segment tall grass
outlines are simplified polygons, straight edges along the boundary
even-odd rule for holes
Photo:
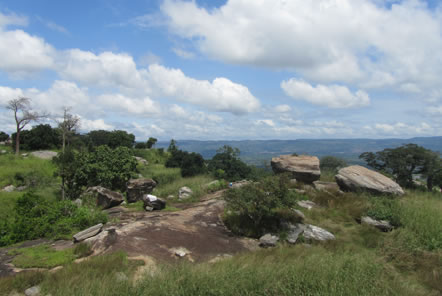
[[[161,150],[157,149],[133,149],[135,157],[136,156],[141,157],[145,159],[150,163],[148,164],[165,164],[166,161],[169,156],[169,152],[161,152]]]
[[[180,168],[167,168],[161,164],[150,164],[147,166],[138,166],[138,169],[143,176],[143,177],[150,178],[156,181],[160,185],[171,183],[177,180],[182,179],[181,172]]]
[[[208,193],[210,188],[206,185],[214,180],[211,176],[203,175],[196,176],[187,178],[179,178],[170,183],[165,184],[161,184],[154,190],[154,194],[160,197],[166,198],[170,195],[172,195],[176,198],[178,198],[178,192],[180,188],[186,186],[192,189],[193,193],[190,199],[186,200],[186,202],[191,202],[199,200],[199,198]]]
[[[149,272],[140,280],[135,283],[129,280],[116,281],[116,272],[122,272],[130,276],[134,271],[136,263],[128,261],[122,252],[95,258],[79,264],[71,264],[55,274],[46,273],[36,281],[42,286],[44,293],[55,295],[176,295],[342,295],[424,295],[420,289],[410,289],[404,285],[394,272],[383,266],[373,254],[368,252],[357,254],[343,252],[333,253],[319,246],[308,248],[299,246],[294,248],[283,247],[271,250],[265,250],[242,255],[213,264],[207,263],[196,265],[189,264],[161,265],[155,268],[156,272]],[[0,280],[0,288],[7,292],[14,288],[13,280]]]

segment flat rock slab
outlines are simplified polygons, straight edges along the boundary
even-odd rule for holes
[[[275,247],[278,241],[279,241],[279,237],[275,235],[269,234],[264,234],[259,240],[259,245],[262,247]]]
[[[233,254],[249,250],[254,250],[258,248],[258,241],[235,236],[223,226],[221,218],[224,208],[224,200],[210,199],[192,205],[185,209],[175,212],[129,212],[122,215],[120,225],[111,225],[115,230],[115,235],[111,239],[106,228],[99,234],[86,240],[90,244],[95,254],[123,250],[131,256],[147,255],[158,262],[165,261],[173,262],[179,258],[172,250],[183,248],[190,252],[192,260],[196,262],[208,261],[222,254]],[[214,192],[213,197],[218,195]]]
[[[336,182],[330,182],[318,181],[314,181],[313,184],[314,188],[319,191],[331,191],[333,192],[341,190]]]
[[[306,240],[314,240],[321,241],[334,240],[335,236],[331,233],[326,230],[316,226],[308,224],[305,224],[305,228],[303,233]]]
[[[97,206],[103,208],[101,209],[106,209],[114,207],[119,205],[124,201],[124,197],[121,193],[112,191],[106,188],[99,186],[95,186],[87,189],[87,191],[83,194],[86,196],[92,196],[96,201]]]
[[[96,225],[82,231],[78,233],[73,236],[74,242],[80,242],[86,239],[94,236],[101,232],[103,225],[102,223]]]
[[[372,226],[384,232],[388,232],[392,230],[393,230],[393,226],[391,225],[389,221],[383,220],[377,220],[370,218],[372,217],[364,216],[366,217],[361,217],[361,224],[371,225]]]
[[[275,173],[282,173],[287,172],[291,173],[294,178],[299,181],[306,183],[311,183],[320,179],[320,174],[319,159],[314,156],[301,155],[301,156],[286,155],[282,155],[278,157],[272,158],[271,163],[272,168]]]
[[[297,205],[303,208],[310,210],[313,208],[317,208],[318,207],[317,204],[312,201],[306,200],[300,200],[302,201],[297,201]]]
[[[335,178],[341,190],[346,191],[356,192],[363,191],[367,191],[374,194],[384,194],[403,195],[404,193],[403,189],[395,182],[389,178],[379,173],[361,166],[353,165],[339,170]]]
[[[44,150],[45,151],[36,151],[29,153],[33,156],[42,159],[50,160],[57,156],[57,152]]]

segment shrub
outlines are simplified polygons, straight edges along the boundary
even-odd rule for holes
[[[332,156],[325,156],[320,159],[320,167],[321,171],[323,170],[327,170],[336,172],[339,169],[343,167],[347,166],[347,162],[344,160],[340,158]]]
[[[204,159],[200,154],[196,153],[190,153],[185,151],[179,150],[171,150],[171,156],[166,162],[165,166],[169,168],[181,168],[181,175],[184,177],[189,177],[205,173],[206,169]]]
[[[248,178],[251,176],[252,171],[250,167],[241,160],[239,158],[240,149],[235,148],[225,145],[217,151],[217,154],[209,161],[208,168],[215,176],[217,178],[224,178],[229,181],[236,181]]]
[[[296,222],[297,216],[288,209],[295,205],[295,200],[289,192],[288,187],[289,179],[287,175],[268,177],[258,183],[249,184],[237,189],[232,189],[225,192],[224,197],[227,203],[226,208],[225,222],[232,231],[254,237],[258,237],[268,231],[277,231],[282,221]]]
[[[19,198],[16,202],[12,215],[12,219],[9,219],[8,224],[0,224],[0,246],[8,245],[17,242],[44,237],[57,238],[99,223],[105,223],[108,217],[100,211],[83,207],[79,207],[70,201],[50,202],[41,196],[28,192]]]

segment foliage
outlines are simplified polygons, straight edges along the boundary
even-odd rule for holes
[[[138,142],[135,144],[135,148],[138,149],[146,149],[147,147],[146,143],[142,142]]]
[[[146,146],[149,150],[150,149],[156,144],[157,140],[156,138],[150,137],[149,136],[148,142],[147,140]]]
[[[28,191],[17,200],[14,208],[13,217],[9,224],[0,224],[0,246],[7,245],[26,240],[30,240],[43,237],[56,238],[65,235],[71,234],[73,230],[77,231],[99,223],[105,223],[107,219],[106,215],[100,211],[78,206],[70,201],[50,202],[41,196]]]
[[[167,168],[163,165],[159,164],[151,164],[153,165],[144,166],[140,168],[139,169],[140,173],[144,176],[142,177],[150,178],[156,181],[158,185],[168,184],[174,182],[175,180],[182,179],[181,172],[182,171],[178,168]]]
[[[135,136],[122,130],[107,131],[103,130],[95,130],[89,132],[85,140],[90,147],[96,147],[106,145],[113,149],[121,146],[129,148],[132,148],[135,142]]]
[[[79,163],[76,154],[72,148],[68,146],[64,151],[60,152],[57,156],[53,158],[53,162],[57,165],[58,169],[55,176],[60,176],[62,180],[61,188],[62,192],[62,199],[65,199],[65,195],[66,196],[71,199],[75,199],[80,195],[82,190],[81,186],[76,181],[76,174],[78,173]]]
[[[439,174],[442,169],[441,159],[436,153],[415,144],[408,144],[394,149],[389,148],[375,153],[371,152],[365,152],[360,155],[360,158],[365,160],[370,167],[387,173],[393,175],[396,181],[402,186],[409,188],[415,187],[413,180],[413,174],[421,174],[427,177],[427,186],[429,190],[432,190],[434,179],[439,176]],[[442,182],[436,178],[437,183]]]
[[[370,200],[370,206],[366,213],[369,216],[377,220],[386,220],[390,222],[394,226],[400,226],[399,202],[396,198],[386,197],[372,197]]]
[[[333,156],[325,156],[320,159],[320,167],[321,171],[325,170],[337,172],[339,169],[347,166],[347,162],[343,159]]]
[[[21,148],[25,150],[35,150],[54,149],[60,147],[61,144],[59,131],[57,129],[53,129],[49,124],[42,124],[35,126],[30,130],[25,130],[21,131],[19,140]],[[16,132],[11,135],[12,139],[12,145],[15,145],[16,137]]]
[[[209,171],[213,172],[216,178],[223,178],[229,181],[236,181],[248,178],[251,175],[252,171],[250,167],[239,159],[239,155],[240,153],[239,149],[235,148],[226,145],[221,148],[217,150],[217,154],[209,161],[208,167]]]
[[[0,131],[0,140],[1,142],[5,141],[9,139],[9,135],[6,133],[2,131]]]
[[[169,153],[165,153],[164,150],[160,149],[134,149],[133,151],[135,156],[137,156],[143,158],[148,161],[149,164],[165,164],[167,160],[169,157]]]
[[[286,221],[291,222],[297,222],[297,217],[293,212],[293,215],[288,215],[286,211],[295,205],[295,200],[288,190],[289,179],[287,175],[282,175],[264,178],[260,183],[255,183],[243,186],[237,189],[230,189],[223,195],[226,202],[226,212],[225,221],[227,225],[232,231],[254,237],[258,237],[269,231],[279,231],[282,222]]]
[[[73,249],[67,249],[59,251],[54,250],[48,244],[43,244],[38,246],[14,249],[8,253],[11,255],[15,255],[15,256],[12,262],[16,267],[23,268],[51,268],[69,263],[75,259],[75,255],[73,253]]]
[[[189,153],[189,152],[176,149],[172,149],[170,157],[165,164],[166,167],[171,168],[181,168],[181,173],[183,177],[189,177],[205,173],[206,169],[205,164],[203,157],[199,154],[195,153]]]
[[[100,185],[109,189],[125,191],[127,182],[131,177],[131,175],[136,169],[137,162],[133,156],[131,150],[126,147],[119,147],[113,150],[107,146],[99,146],[91,152],[81,152],[76,155],[75,158],[76,165],[69,167],[76,171],[72,171],[74,186],[78,188],[82,186],[87,186],[87,187]]]

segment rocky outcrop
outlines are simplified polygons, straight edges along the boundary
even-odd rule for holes
[[[319,159],[316,157],[303,155],[299,156],[287,155],[282,155],[278,157],[272,158],[271,163],[272,168],[275,173],[281,173],[290,172],[295,179],[302,182],[307,183],[311,183],[320,179],[320,174]]]
[[[57,156],[57,152],[52,151],[48,151],[44,150],[46,151],[36,151],[29,153],[33,156],[41,159],[45,159],[50,160],[56,156]]]
[[[83,197],[86,196],[86,198],[92,198],[96,199],[96,202],[97,206],[103,208],[101,209],[106,209],[120,205],[124,200],[124,198],[122,194],[117,192],[115,192],[100,186],[94,186],[96,187],[91,187],[87,189],[88,190],[84,193]]]
[[[182,187],[179,189],[178,198],[181,200],[190,198],[193,193],[193,192],[190,188],[185,186],[186,187]]]
[[[275,247],[277,242],[278,242],[279,238],[278,236],[275,236],[271,234],[264,234],[259,240],[259,245],[262,247]]]
[[[163,200],[155,196],[147,194],[143,196],[144,209],[147,211],[160,210],[164,209],[166,205],[166,202]]]
[[[99,223],[101,224],[98,224],[89,228],[78,233],[73,236],[74,242],[80,242],[86,239],[94,236],[101,232],[102,228],[103,228],[103,224]]]
[[[131,203],[135,202],[139,200],[143,200],[143,196],[147,194],[150,194],[156,186],[157,184],[154,180],[145,178],[140,178],[142,179],[130,179],[127,185],[127,203]]]
[[[383,220],[376,220],[371,218],[371,217],[366,216],[361,218],[361,224],[364,224],[372,226],[384,232],[388,232],[392,230],[393,230],[393,226],[391,225],[389,221]]]
[[[308,224],[306,224],[305,227],[303,234],[305,239],[308,241],[311,240],[321,241],[334,240],[335,236],[331,233],[326,230],[316,226]]]
[[[297,205],[303,208],[310,210],[313,208],[318,207],[314,202],[307,200],[300,200],[302,201],[297,201]]]
[[[395,182],[389,178],[381,174],[374,171],[358,165],[354,165],[339,170],[337,175],[335,177],[336,181],[339,186],[341,190],[346,191],[356,192],[363,191],[367,191],[374,194],[382,194],[403,195],[404,193],[403,189]]]
[[[148,165],[148,161],[145,159],[141,157],[135,156],[134,157],[137,161],[138,163],[145,166]]]
[[[337,183],[333,182],[315,181],[313,184],[314,188],[319,191],[323,191],[336,192],[340,189]]]
[[[294,225],[291,224],[288,226],[287,237],[286,239],[288,243],[293,244],[295,244],[297,241],[300,235],[304,232],[305,228],[305,225],[299,223]]]

